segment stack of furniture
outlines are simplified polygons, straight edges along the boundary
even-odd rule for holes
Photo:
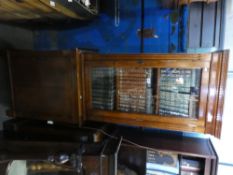
[[[120,149],[118,163],[125,165],[139,174],[148,174],[159,169],[146,167],[154,162],[147,155],[174,155],[179,170],[175,174],[195,173],[209,175],[216,175],[218,157],[209,139],[204,139],[185,137],[180,134],[176,135],[172,132],[164,135],[162,131],[177,131],[199,133],[206,133],[220,137],[224,96],[228,58],[228,51],[200,54],[101,54],[91,51],[78,49],[74,51],[14,51],[8,52],[8,59],[12,98],[12,107],[8,114],[15,119],[4,123],[5,138],[17,139],[21,138],[28,144],[25,139],[48,141],[56,141],[56,138],[74,143],[87,141],[90,135],[93,141],[96,135],[85,133],[83,129],[90,129],[102,133],[103,143],[106,138],[117,140],[123,137],[122,144]],[[113,130],[103,131],[102,124]],[[186,168],[193,165],[193,169]],[[93,122],[94,126],[87,123]],[[129,127],[121,127],[122,124]],[[141,127],[146,129],[137,129]]]

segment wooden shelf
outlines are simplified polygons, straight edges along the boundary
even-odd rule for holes
[[[77,19],[88,19],[97,15],[98,15],[98,5],[96,0],[94,5],[90,8],[87,7],[83,4],[76,0],[72,1],[71,2],[58,0],[59,1],[47,0],[18,0],[20,1],[12,0],[8,0],[6,1],[1,1],[0,4],[0,11],[1,15],[0,19],[1,21],[5,21],[30,20],[36,20],[45,18],[58,20],[70,18]]]
[[[180,5],[188,4],[198,2],[202,2],[211,3],[219,1],[217,0],[181,0],[179,1]]]

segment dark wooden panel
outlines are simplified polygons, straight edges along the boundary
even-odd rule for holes
[[[0,104],[5,106],[9,106],[10,104],[10,93],[9,78],[7,64],[6,52],[4,51],[0,51],[0,93],[1,91],[0,96]]]
[[[202,21],[202,3],[194,3],[190,5],[190,10],[189,25],[189,29],[188,44],[188,48],[198,48],[200,46],[201,40]]]
[[[151,148],[156,149],[163,151],[167,151],[169,150],[173,152],[182,153],[183,155],[200,157],[203,158],[208,158],[212,159],[213,157],[215,160],[216,156],[214,150],[209,139],[186,137],[178,134],[174,132],[163,132],[149,129],[131,128],[131,132],[129,132],[129,128],[125,127],[121,127],[118,132],[117,134],[120,136],[142,146]]]
[[[222,122],[223,114],[224,105],[225,93],[226,84],[228,68],[229,55],[229,51],[224,51],[222,55],[221,70],[220,81],[218,87],[218,101],[216,115],[216,120],[215,131],[214,135],[219,138],[221,137]]]
[[[110,175],[116,174],[116,169],[117,161],[116,156],[118,153],[120,142],[120,140],[107,139],[103,142],[92,144],[94,143],[86,143],[71,141],[60,142],[56,141],[55,142],[49,141],[34,141],[30,140],[24,141],[17,139],[9,139],[2,137],[2,133],[0,131],[0,170],[4,170],[5,166],[1,166],[1,163],[8,160],[48,160],[48,158],[52,156],[57,160],[59,159],[60,155],[68,155],[70,159],[66,165],[72,169],[78,168],[76,163],[80,154],[83,168],[87,174],[106,175]],[[78,128],[75,132],[79,132]]]
[[[40,119],[62,121],[74,123],[78,123],[77,84],[76,85],[77,67],[75,60],[75,56],[74,52],[54,52],[45,53],[34,52],[32,53],[24,51],[26,52],[15,52],[10,54],[9,61],[11,79],[12,89],[12,93],[13,111],[15,116],[18,117]]]
[[[223,15],[222,7],[222,3],[223,2],[219,1],[218,2],[210,3],[204,3],[200,2],[191,4],[190,7],[189,25],[188,44],[187,49],[198,49],[202,48],[207,49],[214,48],[218,49],[220,46],[221,35],[222,29],[222,13]]]
[[[136,148],[136,147],[125,146],[121,146],[121,148],[119,152],[118,160],[119,166],[123,165],[130,169],[134,171],[139,175],[143,175],[145,174],[146,164],[146,150]]]
[[[214,46],[214,42],[215,36],[214,38],[215,27],[215,23],[216,5],[215,3],[210,3],[212,4],[204,4],[203,9],[202,33],[201,43],[201,47],[206,48],[212,47]]]
[[[214,46],[217,48],[219,48],[220,42],[220,33],[222,32],[221,27],[222,23],[221,18],[222,20],[222,1],[218,1],[216,7],[216,13],[215,17],[216,17],[215,27],[215,31]]]

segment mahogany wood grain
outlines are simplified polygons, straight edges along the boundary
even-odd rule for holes
[[[204,119],[195,119],[182,117],[168,116],[163,116],[151,114],[135,113],[131,113],[116,111],[109,111],[97,110],[93,110],[88,113],[90,117],[92,116],[109,118],[109,119],[113,118],[126,119],[142,122],[146,121],[157,122],[168,123],[175,124],[180,125],[178,124],[187,125],[193,125],[204,126]]]
[[[78,94],[76,94],[75,103],[79,106],[76,109],[76,111],[78,115],[79,122],[79,126],[81,126],[82,122],[83,120],[84,122],[83,114],[84,116],[83,111],[83,95],[82,78],[83,78],[82,76],[83,72],[82,74],[83,69],[82,66],[83,61],[81,55],[81,51],[77,49],[76,48],[75,55],[75,65],[74,65],[76,68],[76,80],[75,78],[76,85],[73,85],[76,87],[76,91],[74,91]]]
[[[224,52],[219,52],[213,53],[211,64],[210,73],[209,87],[207,108],[206,121],[206,129],[205,133],[207,133],[215,136],[219,138],[220,138],[221,132],[222,120],[223,110],[224,98],[226,83],[228,62],[229,56],[229,51],[222,51]]]
[[[216,159],[216,153],[214,148],[210,140],[209,139],[199,138],[189,137],[183,136],[177,133],[171,132],[162,132],[158,130],[137,128],[135,127],[131,127],[119,126],[118,130],[119,131],[115,134],[120,137],[121,136],[126,139],[131,141],[142,146],[143,146],[161,151],[166,151],[173,152],[187,156],[192,156],[202,158]],[[125,143],[126,145],[138,148],[137,147],[136,145],[132,145],[128,143]],[[137,149],[146,149],[142,147]],[[136,135],[137,137],[134,136]]]
[[[201,84],[200,94],[199,99],[199,116],[200,118],[204,118],[205,120],[206,115],[206,111],[207,111],[206,107],[208,94],[209,92],[208,93],[209,79],[210,74],[209,71],[210,69],[206,67],[207,68],[202,69]]]
[[[227,50],[222,53],[221,67],[221,71],[220,80],[218,87],[218,99],[216,115],[216,122],[214,127],[215,129],[214,135],[219,138],[221,137],[222,122],[223,118],[224,101],[225,97],[225,92],[227,80],[228,65],[229,59],[229,50]]]
[[[211,55],[210,53],[204,54],[184,54],[186,53],[180,54],[96,54],[85,53],[85,60],[88,61],[98,61],[115,60],[190,60],[203,61],[207,61],[207,62],[211,60]]]
[[[43,51],[13,51],[9,52],[8,57],[12,96],[12,111],[13,117],[27,118],[43,120],[49,120],[72,123],[77,123],[81,124],[82,106],[82,102],[80,98],[81,94],[80,59],[79,61],[80,51]]]
[[[9,52],[8,57],[12,96],[12,109],[11,114],[16,117],[58,121],[72,123],[77,123],[81,126],[82,121],[89,120],[125,124],[136,126],[148,127],[180,131],[207,133],[220,137],[223,104],[226,79],[226,73],[228,61],[228,51],[223,52],[204,54],[100,54],[80,51],[80,49],[75,51],[57,51],[47,52],[19,51]],[[128,68],[156,68],[158,72],[159,68],[179,68],[190,69],[197,68],[202,70],[201,77],[201,84],[199,102],[199,110],[197,119],[171,116],[162,116],[154,114],[130,113],[115,111],[94,110],[92,106],[92,96],[91,69],[99,67]],[[158,87],[154,89],[158,97]],[[137,83],[133,83],[128,86],[135,86]],[[159,104],[157,100],[157,110]],[[159,82],[157,79],[157,87]]]
[[[119,118],[108,117],[96,116],[88,117],[88,120],[95,121],[110,123],[120,124],[132,126],[138,126],[146,128],[153,128],[169,130],[176,131],[193,132],[204,133],[205,129],[203,126],[199,126],[194,124],[172,124],[172,123],[149,121],[150,120],[144,121],[140,120],[132,120],[127,118],[127,117],[123,119]],[[170,119],[171,121],[175,119]],[[187,123],[189,123],[188,121]]]

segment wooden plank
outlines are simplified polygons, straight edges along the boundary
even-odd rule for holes
[[[225,96],[225,92],[227,76],[228,69],[229,55],[229,51],[224,51],[222,55],[221,70],[220,81],[218,87],[218,101],[216,115],[215,133],[214,135],[219,138],[221,137],[222,122],[223,112],[224,102]]]
[[[178,131],[189,132],[193,132],[204,133],[204,129],[205,130],[203,126],[199,126],[194,124],[193,125],[189,124],[174,124],[167,122],[169,123],[154,121],[143,121],[143,122],[139,120],[133,120],[121,118],[106,117],[99,115],[101,116],[88,116],[88,120],[95,121],[111,123],[127,125],[134,126],[138,126],[142,127],[153,128],[169,130]],[[160,118],[162,118],[161,115]]]
[[[90,62],[96,61],[101,63],[105,63],[109,61],[109,62],[116,61],[135,60],[139,62],[137,63],[143,63],[143,60],[152,60],[157,61],[162,60],[160,61],[175,60],[180,60],[178,61],[186,60],[199,61],[197,62],[204,61],[209,62],[211,59],[211,55],[210,53],[202,54],[188,54],[184,53],[178,54],[90,54],[86,53],[84,54],[85,58],[85,62],[88,63],[88,61],[92,61]]]
[[[76,79],[74,83],[76,82],[76,85],[73,85],[77,87],[74,93],[77,97],[75,99],[75,104],[79,105],[78,106],[76,109],[75,113],[78,115],[79,125],[80,126],[82,125],[83,119],[83,95],[82,78],[82,59],[80,54],[81,54],[80,50],[76,49],[75,63],[76,65],[75,70],[76,68],[75,73],[76,71],[75,79]]]
[[[7,18],[12,20],[13,19],[17,20],[18,19],[33,19],[41,17],[39,16],[41,15],[37,13],[38,11],[37,9],[30,5],[26,2],[18,2],[11,0],[7,1],[3,1],[1,2],[1,6],[0,11],[2,11],[5,13],[0,16],[1,19],[5,19]],[[42,4],[37,2],[38,6],[39,6]],[[11,14],[11,17],[9,17],[9,15],[6,14]]]
[[[111,119],[111,117],[117,119],[125,119],[137,121],[142,123],[147,121],[150,122],[171,123],[169,124],[181,125],[194,126],[198,126],[202,127],[205,125],[204,122],[205,118],[197,119],[173,116],[168,116],[166,117],[158,115],[150,114],[134,113],[122,112],[116,111],[112,111],[94,110],[93,109],[88,111],[88,116],[93,116],[107,118]]]
[[[1,14],[0,19],[3,20],[27,20],[45,18],[66,19],[67,17],[72,18],[79,19],[83,19],[88,18],[94,14],[91,14],[88,10],[84,9],[81,5],[78,5],[76,1],[72,4],[70,3],[66,4],[62,4],[62,2],[60,1],[55,1],[55,6],[51,5],[49,0],[25,0],[21,1],[9,0],[5,0],[0,2],[0,10]],[[78,14],[77,9],[81,10],[81,14]]]
[[[218,90],[218,85],[220,80],[221,62],[221,52],[216,52],[215,54],[214,52],[212,59],[210,72],[209,89],[208,100],[207,105],[206,124],[206,133],[214,135],[214,132],[215,128],[214,128],[216,120],[216,111],[218,99],[217,98]]]
[[[200,94],[199,99],[199,111],[198,116],[201,118],[205,118],[206,116],[206,106],[208,97],[208,93],[209,79],[210,75],[209,71],[210,69],[206,67],[207,68],[202,69],[201,84]]]
[[[152,149],[156,149],[159,151],[164,151],[175,152],[183,156],[192,156],[202,158],[207,158],[216,160],[216,154],[210,140],[208,139],[199,138],[195,137],[186,137],[173,132],[163,132],[154,130],[150,130],[138,128],[131,128],[131,132],[129,132],[129,128],[127,127],[119,127],[118,130],[117,136],[123,136],[124,139],[127,139],[131,141],[140,145],[148,147]],[[137,148],[140,149],[145,149],[143,148]],[[136,145],[132,145],[133,147]]]
[[[16,117],[21,117],[33,119],[50,120],[75,123],[78,123],[79,116],[77,96],[77,73],[78,69],[76,64],[75,53],[71,51],[69,52],[56,51],[46,52],[36,52],[16,51],[9,55],[9,60],[11,84],[12,91],[13,115]]]

